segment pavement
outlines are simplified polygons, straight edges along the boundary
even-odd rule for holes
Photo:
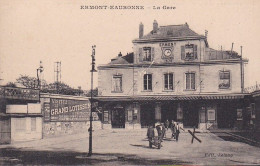
[[[163,147],[161,149],[153,148],[149,148],[145,129],[137,130],[113,129],[115,130],[97,130],[93,132],[93,154],[91,157],[87,157],[88,151],[88,133],[83,133],[31,141],[25,142],[15,142],[9,145],[0,145],[0,165],[26,164],[35,165],[83,165],[87,164],[94,165],[175,165],[260,165],[260,147],[252,146],[242,142],[230,141],[225,140],[218,136],[212,133],[198,133],[194,134],[203,142],[199,143],[196,139],[191,145],[192,136],[187,132],[180,133],[179,141],[177,142],[173,139],[170,138],[171,133],[167,130],[166,137],[162,143]]]

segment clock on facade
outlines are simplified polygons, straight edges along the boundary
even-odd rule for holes
[[[162,59],[173,59],[173,47],[161,47],[162,53]]]
[[[168,57],[171,56],[172,52],[172,50],[171,49],[168,49],[164,50],[164,55]]]

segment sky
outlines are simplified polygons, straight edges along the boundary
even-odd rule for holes
[[[96,45],[96,65],[109,63],[111,59],[117,56],[120,51],[124,54],[132,51],[132,40],[138,37],[138,28],[141,21],[144,25],[144,34],[149,33],[152,29],[153,20],[157,20],[159,25],[175,25],[188,23],[190,28],[199,34],[204,35],[206,29],[208,32],[208,41],[211,48],[218,49],[222,46],[225,49],[231,49],[232,41],[234,44],[234,51],[240,52],[240,46],[243,46],[243,57],[248,59],[249,63],[246,66],[246,87],[260,83],[260,59],[258,42],[260,38],[260,1],[256,0],[220,0],[216,1],[206,0],[188,1],[190,0],[166,0],[154,1],[150,0],[116,1],[111,1],[67,0],[0,0],[0,80],[0,85],[4,85],[8,82],[15,82],[20,75],[26,75],[36,77],[36,71],[41,60],[44,68],[43,77],[49,83],[54,81],[54,62],[61,61],[61,80],[75,88],[79,86],[86,90],[90,89],[91,49],[91,45]],[[81,9],[82,5],[87,6],[96,5],[98,6],[103,5],[108,6],[133,5],[144,6],[143,10],[123,9]],[[94,73],[94,86],[97,86],[97,73]],[[162,9],[162,6],[171,7],[175,9]],[[153,9],[155,5],[161,9]]]

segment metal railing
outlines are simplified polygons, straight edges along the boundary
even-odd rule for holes
[[[231,52],[227,51],[221,51],[213,50],[215,51],[209,50],[211,51],[206,51],[206,53],[204,57],[204,60],[218,60],[233,59],[237,59],[241,57],[234,52],[231,56]]]
[[[244,89],[244,93],[251,93],[255,91],[260,90],[260,84],[256,84],[256,85],[245,88]]]
[[[0,98],[12,99],[25,100],[30,100],[39,101],[39,99],[40,91],[36,89],[19,88],[13,87],[8,87],[0,86]]]

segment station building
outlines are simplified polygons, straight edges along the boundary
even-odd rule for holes
[[[249,61],[234,51],[216,50],[209,47],[207,35],[200,35],[190,29],[188,24],[177,25],[159,26],[156,20],[154,21],[153,28],[148,34],[144,35],[144,26],[141,22],[139,26],[139,38],[133,40],[133,52],[123,56],[121,53],[107,64],[98,66],[98,100],[100,109],[103,114],[102,120],[104,128],[115,128],[138,129],[147,127],[149,124],[153,124],[157,121],[173,120],[179,122],[184,128],[195,127],[202,130],[224,128],[236,128],[241,129],[245,126],[244,119],[246,109],[250,103],[250,94],[244,92],[245,64]]]

